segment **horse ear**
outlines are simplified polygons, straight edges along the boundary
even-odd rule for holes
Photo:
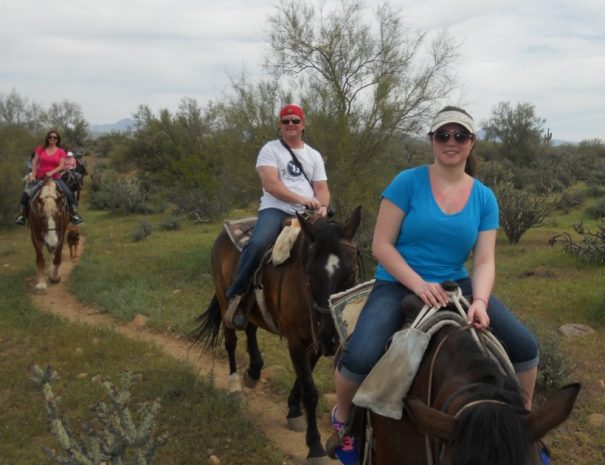
[[[360,214],[361,206],[357,206],[353,211],[350,217],[344,227],[344,238],[347,240],[352,240],[355,235],[360,224],[361,216]]]
[[[444,441],[447,441],[451,439],[457,421],[453,416],[428,406],[416,398],[410,397],[404,399],[405,406],[412,419],[420,430],[424,433]]]
[[[301,226],[304,235],[308,237],[312,242],[315,240],[317,229],[316,225],[313,222],[305,220],[304,216],[296,212],[296,215]]]
[[[574,383],[563,387],[547,400],[539,407],[526,417],[525,421],[529,432],[534,440],[540,439],[549,431],[555,428],[565,421],[569,416],[574,405],[581,387],[581,383]]]

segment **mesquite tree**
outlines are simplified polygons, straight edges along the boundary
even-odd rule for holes
[[[405,133],[417,133],[426,128],[427,119],[433,116],[442,99],[455,87],[449,68],[457,57],[458,44],[442,34],[429,43],[427,33],[413,33],[399,15],[386,3],[377,7],[371,19],[359,1],[343,0],[331,10],[324,4],[316,8],[312,2],[303,0],[298,2],[282,1],[275,14],[269,17],[270,32],[269,36],[270,50],[266,60],[267,68],[300,98],[313,123],[313,141],[326,157],[329,171],[338,175],[329,181],[336,200],[344,198],[353,203],[368,190],[375,192],[375,172],[380,171],[380,157],[394,139]]]

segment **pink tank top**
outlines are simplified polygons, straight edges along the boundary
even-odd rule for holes
[[[66,158],[66,154],[63,149],[57,148],[53,155],[48,154],[44,147],[40,146],[36,150],[38,157],[38,164],[36,172],[36,179],[43,179],[46,173],[55,169],[60,163],[61,159]],[[60,172],[58,172],[53,175],[53,179],[59,179],[61,176]]]

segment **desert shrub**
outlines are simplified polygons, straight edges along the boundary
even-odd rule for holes
[[[118,464],[146,465],[150,464],[157,449],[166,443],[167,439],[163,434],[155,439],[156,422],[160,408],[159,399],[150,404],[143,403],[138,406],[136,415],[130,412],[131,396],[131,375],[127,372],[123,374],[120,389],[115,388],[110,382],[103,382],[108,397],[107,401],[97,401],[91,408],[95,415],[94,420],[83,425],[83,432],[76,436],[67,419],[59,410],[59,400],[52,391],[51,383],[56,377],[56,372],[49,367],[43,369],[35,364],[32,379],[43,393],[47,412],[52,432],[60,444],[60,452],[66,455],[59,455],[56,450],[45,449],[49,456],[56,462],[67,465],[87,465],[107,463]]]
[[[558,207],[560,209],[567,213],[582,206],[587,197],[587,193],[586,190],[574,189],[576,190],[567,190],[563,192],[559,200]]]
[[[586,188],[586,194],[588,198],[601,198],[601,197],[605,196],[605,188],[602,187],[597,185],[591,185]]]
[[[500,224],[508,239],[511,244],[518,243],[523,234],[531,229],[542,225],[544,219],[555,209],[558,199],[553,198],[546,195],[532,193],[521,189],[517,189],[509,182],[500,183],[496,188],[496,194],[499,200],[500,212]]]
[[[137,242],[143,240],[152,233],[152,227],[150,223],[146,220],[140,220],[133,232],[132,237],[133,241]]]
[[[225,202],[220,198],[211,198],[204,190],[198,189],[190,189],[180,194],[175,200],[181,212],[192,215],[202,220],[209,220],[214,219],[221,215],[227,207]]]
[[[540,358],[536,383],[536,389],[542,393],[551,393],[566,384],[568,378],[573,369],[567,365],[565,357],[559,346],[556,334],[551,332],[547,333],[543,331],[533,331],[537,334]]]
[[[483,183],[492,188],[494,188],[498,185],[508,182],[512,182],[514,177],[513,173],[510,166],[504,162],[501,162],[493,160],[484,160],[479,163],[478,177]]]
[[[96,175],[91,188],[89,198],[91,208],[98,209],[108,209],[113,212],[134,213],[146,213],[148,210],[145,204],[148,196],[148,193],[143,184],[135,174],[121,174],[111,170],[105,170],[101,173]]]
[[[580,242],[576,242],[569,233],[565,232],[554,236],[548,241],[551,246],[557,243],[561,243],[565,252],[588,262],[593,262],[605,264],[605,218],[603,218],[600,225],[597,225],[597,231],[593,232],[585,228],[583,223],[574,224],[573,229],[581,238]]]
[[[168,231],[180,230],[181,229],[181,225],[178,219],[179,218],[173,217],[175,216],[171,216],[164,219],[163,219],[159,226],[161,230]]]
[[[596,219],[605,218],[605,199],[601,199],[592,205],[586,208],[585,213],[587,217]]]

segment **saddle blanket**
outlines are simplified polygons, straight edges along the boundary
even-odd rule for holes
[[[352,334],[358,319],[361,310],[366,301],[373,286],[375,280],[371,280],[360,284],[350,289],[330,296],[329,300],[329,304],[331,312],[341,344],[344,344],[348,337]]]
[[[257,217],[251,217],[235,220],[226,220],[224,225],[225,229],[231,240],[238,250],[241,252],[244,246],[249,242],[252,232],[257,220]]]

